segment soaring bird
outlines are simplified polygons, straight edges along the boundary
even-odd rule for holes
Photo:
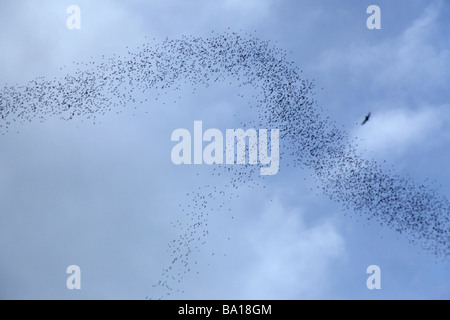
[[[361,125],[362,125],[366,124],[369,120],[371,115],[370,111],[365,118]]]

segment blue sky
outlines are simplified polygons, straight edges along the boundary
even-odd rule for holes
[[[232,214],[220,211],[210,216],[207,241],[193,259],[197,262],[169,296],[159,287],[153,287],[161,278],[161,271],[170,265],[167,243],[178,237],[179,229],[171,227],[175,220],[188,223],[179,208],[188,204],[186,193],[206,184],[222,184],[225,178],[213,177],[209,167],[174,166],[170,160],[171,132],[178,128],[191,128],[194,120],[201,120],[209,128],[233,128],[243,119],[251,119],[254,115],[246,100],[237,98],[234,86],[217,84],[192,94],[189,84],[177,93],[169,91],[164,104],[154,103],[107,114],[96,124],[78,119],[66,122],[54,117],[42,123],[36,121],[23,125],[15,124],[11,131],[0,137],[0,292],[1,299],[138,299],[163,297],[189,299],[311,299],[450,299],[449,260],[444,261],[409,243],[404,236],[351,213],[345,214],[340,206],[319,193],[307,170],[289,169],[264,179],[264,188],[242,189],[229,205]],[[23,83],[40,76],[57,77],[75,70],[72,61],[100,61],[101,55],[123,54],[151,38],[156,43],[185,35],[203,37],[227,31],[248,32],[287,51],[287,56],[317,85],[315,98],[329,116],[352,137],[358,137],[360,150],[367,159],[385,160],[401,176],[411,176],[415,181],[434,180],[443,195],[450,195],[449,146],[450,98],[448,84],[450,80],[449,3],[445,1],[286,1],[265,0],[181,1],[44,1],[21,1],[0,3],[0,85]],[[372,291],[366,288],[366,268],[373,264],[381,266],[383,289]],[[80,265],[82,272],[82,290],[66,289],[66,267],[73,264]],[[81,30],[68,30],[66,8],[73,3],[81,8]],[[375,3],[381,8],[381,30],[368,30],[366,8]],[[373,116],[366,126],[358,125],[370,110]]]

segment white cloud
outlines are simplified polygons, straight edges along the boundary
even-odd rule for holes
[[[219,1],[205,1],[195,12],[197,24],[195,29],[203,29],[207,26],[213,27],[213,29],[217,31],[226,27],[231,27],[233,32],[241,28],[245,29],[249,27],[254,27],[265,21],[264,18],[268,17],[270,14],[274,4],[274,0],[221,0]]]
[[[5,44],[0,53],[0,80],[12,84],[44,75],[48,77],[56,70],[65,65],[71,66],[73,61],[79,62],[86,61],[92,56],[97,57],[110,52],[115,53],[119,50],[124,51],[127,45],[131,47],[142,42],[145,34],[150,34],[151,30],[142,31],[143,17],[136,13],[119,1],[99,2],[91,2],[80,0],[76,3],[81,9],[81,30],[67,30],[66,20],[69,16],[65,10],[71,3],[57,3],[48,0],[37,3],[30,1],[9,4],[0,10],[0,42]]]
[[[377,74],[375,82],[379,87],[399,86],[403,89],[409,89],[408,93],[414,94],[414,90],[428,90],[432,88],[438,88],[443,89],[447,86],[449,78],[448,70],[450,69],[450,52],[449,47],[445,48],[440,48],[433,43],[433,38],[437,28],[436,20],[439,16],[439,5],[436,3],[426,9],[422,16],[418,19],[414,21],[411,27],[407,29],[394,45],[393,51],[385,47],[379,49],[384,50],[386,55],[392,54],[389,62],[381,72]]]
[[[251,245],[248,249],[249,253],[256,258],[249,269],[251,273],[246,277],[246,281],[243,286],[247,296],[259,299],[276,299],[313,298],[318,296],[329,284],[327,280],[331,266],[345,251],[344,241],[336,230],[332,222],[328,220],[322,221],[314,226],[306,226],[302,218],[301,212],[297,210],[288,211],[275,199],[261,215],[259,220],[248,234]]]
[[[448,84],[450,80],[450,42],[440,42],[440,20],[448,10],[442,1],[434,1],[402,32],[398,35],[377,40],[369,44],[352,43],[347,49],[329,49],[321,55],[318,68],[324,75],[328,74],[333,78],[339,77],[346,86],[353,89],[355,111],[358,107],[358,121],[362,121],[363,112],[372,111],[371,119],[365,126],[354,128],[352,135],[363,139],[359,144],[362,148],[386,155],[398,156],[413,148],[431,146],[439,146],[448,140],[448,136],[443,129],[450,119],[448,100]]]
[[[384,96],[388,94],[393,94],[398,98],[413,97],[417,100],[424,99],[432,99],[436,96],[436,92],[447,91],[450,78],[448,71],[450,67],[450,43],[441,43],[437,42],[439,27],[438,21],[443,5],[441,1],[436,1],[424,10],[423,14],[412,23],[401,35],[368,45],[352,44],[345,50],[339,50],[331,49],[324,52],[320,57],[319,68],[325,74],[335,70],[343,69],[348,74],[350,83],[368,83],[374,90],[382,91]]]
[[[450,116],[447,111],[450,106],[444,106],[440,108],[425,108],[415,111],[407,109],[396,109],[388,110],[374,114],[366,125],[360,126],[355,130],[354,135],[362,140],[360,146],[374,152],[395,155],[399,155],[413,148],[428,146],[432,145],[436,146],[448,141],[448,136],[441,133],[450,123]]]
[[[269,10],[274,0],[248,0],[244,1],[240,0],[225,0],[223,6],[229,10],[238,10],[243,13],[251,14],[253,18],[255,15],[259,17],[269,14]]]

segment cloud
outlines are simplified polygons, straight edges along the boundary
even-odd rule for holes
[[[345,251],[345,243],[330,220],[324,220],[313,226],[307,226],[302,218],[302,214],[295,210],[285,208],[278,200],[274,200],[261,215],[248,234],[249,241],[251,244],[248,250],[249,256],[256,257],[250,269],[251,273],[246,277],[246,281],[243,285],[247,292],[247,296],[258,299],[291,299],[296,297],[307,298],[317,297],[329,284],[327,280],[331,266]]]
[[[359,126],[352,135],[361,139],[360,146],[374,152],[383,154],[400,155],[413,148],[428,146],[438,146],[448,141],[448,135],[443,135],[442,132],[450,123],[450,116],[447,111],[449,107],[448,105],[440,108],[432,107],[423,108],[419,110],[412,110],[404,108],[389,109],[372,115],[370,120],[365,126]]]
[[[273,4],[273,0],[249,0],[245,1],[237,0],[225,0],[222,6],[228,10],[238,10],[242,14],[246,14],[251,15],[252,19],[256,18],[260,18],[270,13],[270,9]]]
[[[195,11],[199,23],[196,28],[204,28],[204,26],[213,24],[215,30],[226,27],[231,27],[233,31],[235,31],[241,28],[245,29],[249,27],[254,27],[265,22],[265,20],[272,12],[274,5],[274,0],[248,0],[244,1],[238,0],[223,0],[219,1],[205,1],[201,7]]]
[[[390,95],[412,101],[434,100],[440,95],[436,92],[447,92],[447,87],[450,80],[450,75],[447,71],[450,67],[450,47],[448,42],[444,43],[439,42],[439,18],[448,10],[441,1],[436,1],[426,8],[422,14],[400,35],[370,44],[363,44],[353,43],[344,50],[329,49],[320,56],[319,69],[324,73],[341,70],[348,73],[348,81],[354,84],[367,83],[376,94],[382,92],[384,97]]]
[[[349,96],[337,95],[335,101],[330,102],[341,107],[345,103],[348,110],[355,109],[354,119],[360,123],[367,112],[372,111],[371,120],[364,126],[357,126],[350,135],[364,139],[358,143],[362,148],[386,155],[400,156],[412,148],[432,146],[440,146],[448,140],[448,136],[443,129],[449,121],[448,104],[449,95],[448,86],[450,79],[450,43],[442,41],[441,28],[446,27],[443,19],[449,7],[442,1],[434,1],[398,35],[382,34],[385,30],[368,32],[380,32],[380,37],[368,38],[369,43],[353,42],[345,48],[334,48],[325,51],[319,58],[318,69],[324,76],[328,76],[332,79],[339,78],[341,82],[333,84],[342,90],[352,91]],[[348,114],[343,115],[345,123],[349,123]]]
[[[8,83],[12,84],[44,75],[48,77],[64,65],[71,66],[73,61],[80,62],[86,61],[91,57],[98,57],[103,54],[125,49],[127,45],[132,46],[141,42],[146,34],[151,34],[142,27],[144,18],[119,1],[99,2],[91,2],[80,0],[76,3],[81,9],[81,30],[69,30],[66,25],[66,19],[70,16],[66,11],[67,7],[73,3],[48,1],[38,2],[19,2],[6,5],[2,4],[0,11],[0,39],[4,44],[0,53],[0,84]]]

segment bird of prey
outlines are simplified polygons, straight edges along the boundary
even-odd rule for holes
[[[362,123],[360,124],[362,125],[366,124],[369,120],[371,115],[371,113],[369,112]]]

